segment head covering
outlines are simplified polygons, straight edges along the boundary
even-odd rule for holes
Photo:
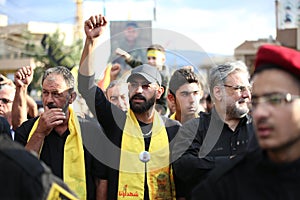
[[[255,72],[265,66],[275,66],[279,68],[281,68],[290,73],[298,77],[300,77],[300,52],[286,47],[275,45],[271,45],[267,44],[269,45],[262,45],[259,49],[256,56],[255,68]]]
[[[133,69],[132,70],[130,75],[127,80],[127,82],[130,82],[134,80],[136,76],[141,76],[145,78],[145,79],[151,83],[157,82],[160,86],[161,85],[162,79],[160,73],[156,68],[156,67],[151,66],[147,64],[143,64]]]
[[[126,25],[126,28],[130,27],[137,28],[138,28],[138,27],[137,23],[133,21],[129,21]]]

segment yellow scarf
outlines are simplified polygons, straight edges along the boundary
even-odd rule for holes
[[[176,112],[174,112],[169,118],[173,120],[176,120]]]
[[[127,116],[122,138],[120,162],[118,189],[118,199],[144,199],[145,164],[139,158],[139,154],[145,150],[144,138],[141,129],[133,112],[129,109]],[[147,163],[147,182],[149,189],[150,200],[158,199],[171,200],[175,199],[174,180],[173,181],[172,171],[170,167],[169,150],[169,143],[167,133],[163,122],[159,114],[155,111],[152,129],[152,133],[150,145],[149,147],[150,159]]]
[[[176,119],[176,112],[174,112],[169,118],[173,120],[175,120],[180,121]],[[195,113],[195,118],[199,117],[199,114],[197,113]]]
[[[77,195],[81,200],[86,199],[86,183],[85,168],[84,153],[80,127],[77,117],[71,107],[69,107],[70,119],[69,117],[68,126],[70,133],[67,138],[65,143],[64,150],[63,176],[64,181]],[[39,117],[34,124],[32,128],[27,141],[29,141],[31,137],[35,131],[37,127],[39,122]]]

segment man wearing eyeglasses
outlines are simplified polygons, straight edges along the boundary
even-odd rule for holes
[[[170,75],[169,68],[165,65],[166,59],[166,55],[165,48],[159,44],[151,44],[147,49],[147,64],[157,68],[159,71],[162,77],[162,85],[164,88],[164,92],[159,99],[156,100],[156,106],[155,104],[156,109],[161,115],[165,115],[167,111],[167,92],[169,85],[169,79]],[[125,58],[126,63],[133,68],[134,68],[143,64],[144,63],[140,61],[133,57],[125,51],[121,50],[123,49],[118,48],[116,51],[117,54]],[[116,70],[111,70],[114,71]]]
[[[16,88],[19,85],[15,85],[13,81],[4,76],[0,74],[0,116],[2,116],[6,118],[10,125],[11,138],[14,140],[14,130],[19,127],[22,123],[22,122],[26,121],[28,117],[32,118],[37,116],[37,105],[33,98],[28,95],[26,95],[26,108],[27,108],[23,115],[14,115],[13,108],[14,110],[13,102],[15,95]]]
[[[249,74],[246,65],[239,61],[224,64],[213,67],[210,71],[209,80],[208,80],[211,97],[214,103],[214,107],[210,113],[201,113],[199,118],[190,120],[184,124],[180,129],[174,145],[173,155],[175,174],[180,178],[186,182],[189,195],[194,186],[205,179],[207,174],[215,167],[238,155],[243,155],[252,145],[255,149],[254,134],[250,116],[248,116],[251,97],[251,87],[249,81]]]
[[[8,121],[11,126],[12,122],[12,118],[11,113],[12,109],[12,105],[14,98],[15,93],[15,89],[13,86],[6,84],[0,86],[0,116],[1,116],[5,117]]]
[[[107,199],[142,199],[146,200],[159,199],[169,200],[181,197],[180,186],[176,185],[176,177],[173,177],[173,172],[170,160],[171,141],[175,136],[180,125],[179,122],[167,118],[162,116],[155,110],[156,100],[160,98],[164,90],[162,86],[162,79],[160,73],[156,68],[146,64],[141,65],[133,69],[126,80],[128,84],[128,90],[130,109],[126,112],[120,109],[107,100],[104,93],[100,88],[96,87],[93,80],[95,75],[91,59],[96,49],[96,42],[101,36],[107,25],[106,18],[101,15],[92,16],[85,22],[85,27],[86,39],[80,63],[78,79],[78,87],[79,91],[85,99],[90,109],[104,129],[106,136],[110,139],[105,150],[108,159],[102,158],[107,166],[107,187],[102,189],[107,190]]]
[[[260,200],[277,199],[285,199],[287,200],[300,199],[300,126],[300,52],[295,50],[280,46],[274,45],[263,45],[258,50],[253,78],[252,114],[255,127],[255,132],[260,148],[253,152],[249,153],[242,159],[237,159],[237,165],[231,169],[223,172],[214,178],[210,177],[207,183],[197,187],[194,194],[194,199],[218,199],[245,200],[256,199]]]

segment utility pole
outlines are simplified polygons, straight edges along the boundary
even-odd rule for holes
[[[156,0],[154,0],[153,14],[153,20],[156,21],[157,20],[156,17]]]
[[[279,25],[279,1],[277,0],[275,0],[275,19],[276,23],[275,21],[276,25],[276,37],[275,37],[276,39],[278,35]]]
[[[74,37],[75,41],[79,39],[82,39],[83,37],[82,30],[83,32],[83,8],[82,3],[83,5],[83,0],[76,0],[76,19],[75,26]]]

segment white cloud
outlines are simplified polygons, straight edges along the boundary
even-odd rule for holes
[[[166,7],[161,7],[157,17],[158,21],[154,24],[156,28],[164,28],[176,31],[187,36],[199,44],[206,52],[232,55],[235,48],[246,40],[256,40],[259,38],[266,38],[270,35],[274,35],[275,29],[272,19],[268,16],[259,15],[253,11],[244,9],[238,10],[223,10],[213,11],[190,8],[180,8],[171,10]]]

